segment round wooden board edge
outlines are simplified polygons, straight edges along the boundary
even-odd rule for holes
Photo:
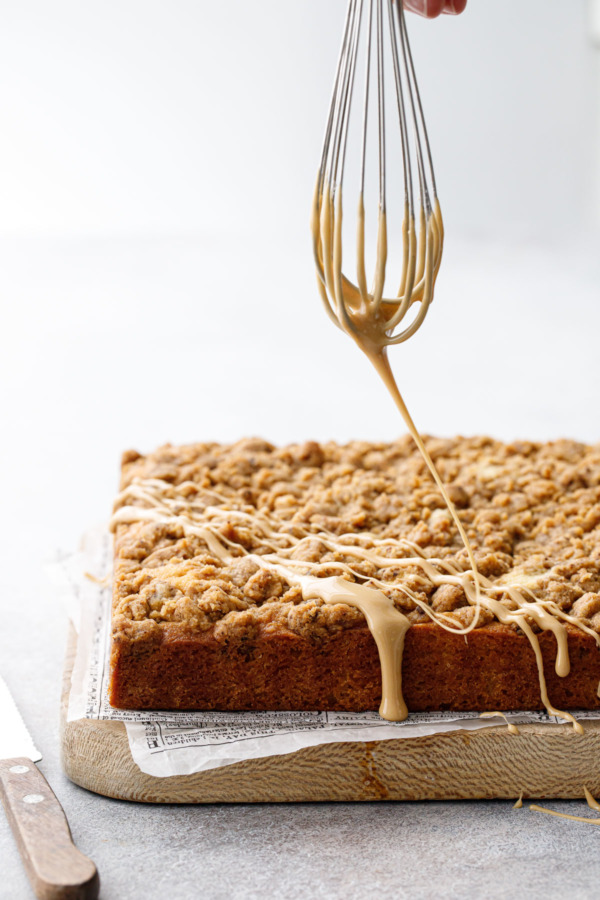
[[[159,778],[143,773],[132,758],[124,723],[86,719],[66,721],[77,635],[70,624],[63,677],[60,732],[62,766],[68,778],[81,787],[114,799],[151,803],[226,803],[481,799],[513,799],[523,792],[524,799],[582,799],[584,783],[593,794],[600,794],[600,722],[585,723],[586,734],[579,736],[567,725],[519,725],[519,735],[511,735],[505,725],[411,739],[325,744],[284,755],[251,760],[189,775]]]

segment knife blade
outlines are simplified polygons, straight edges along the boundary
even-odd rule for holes
[[[35,895],[43,900],[96,900],[99,890],[99,877],[94,863],[77,849],[73,842],[67,820],[61,805],[41,772],[34,763],[42,758],[33,741],[4,680],[0,676],[0,720],[2,727],[0,734],[0,796]]]

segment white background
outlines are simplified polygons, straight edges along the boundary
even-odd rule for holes
[[[33,555],[76,542],[81,529],[109,514],[123,448],[146,451],[166,441],[227,440],[258,433],[278,442],[311,438],[394,438],[404,427],[368,364],[322,312],[315,285],[308,228],[309,208],[345,7],[344,0],[228,0],[78,2],[0,2],[0,213],[1,357],[3,434],[1,456],[4,568],[19,580]],[[429,434],[490,433],[501,438],[570,436],[599,441],[599,171],[600,53],[593,43],[585,0],[470,0],[466,14],[427,23],[411,15],[409,24],[447,227],[447,246],[433,307],[420,333],[391,358],[418,425]]]

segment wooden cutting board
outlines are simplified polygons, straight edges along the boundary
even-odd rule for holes
[[[523,791],[524,798],[583,798],[583,784],[596,796],[600,796],[600,722],[584,723],[585,735],[576,735],[568,725],[519,725],[519,735],[510,734],[505,725],[411,739],[340,743],[302,749],[290,754],[248,761],[192,775],[158,778],[142,773],[131,757],[125,726],[120,722],[88,720],[66,721],[71,678],[76,646],[75,631],[70,631],[64,674],[61,716],[61,746],[64,771],[73,782],[89,790],[117,799],[167,803],[346,801],[453,799],[514,799]]]

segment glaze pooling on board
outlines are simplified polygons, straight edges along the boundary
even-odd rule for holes
[[[488,712],[484,712],[480,714],[480,718],[487,719],[487,718],[502,717],[505,721],[507,725],[507,729],[509,733],[516,735],[520,734],[519,733],[518,727],[513,723],[509,721],[504,713],[500,711],[490,711]]]

